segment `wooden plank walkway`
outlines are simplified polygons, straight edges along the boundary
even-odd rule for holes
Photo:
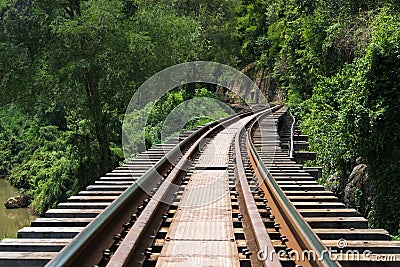
[[[232,208],[229,190],[228,164],[230,147],[238,128],[242,122],[238,122],[225,129],[208,142],[198,161],[195,166],[197,170],[192,173],[190,181],[185,189],[183,196],[168,232],[167,237],[156,266],[231,266],[239,266],[238,248],[235,240],[232,215]]]

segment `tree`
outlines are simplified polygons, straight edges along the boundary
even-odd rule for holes
[[[201,48],[200,27],[196,21],[189,17],[176,14],[169,9],[159,4],[149,8],[145,1],[115,0],[78,0],[68,1],[32,0],[28,1],[10,0],[7,5],[1,6],[0,19],[0,97],[0,105],[14,103],[22,113],[35,118],[31,125],[27,126],[26,140],[29,146],[19,146],[25,155],[9,171],[14,184],[24,186],[34,194],[36,206],[42,213],[47,208],[67,197],[65,187],[76,185],[68,194],[75,192],[117,165],[123,158],[121,147],[121,128],[122,118],[129,100],[140,84],[157,71],[174,64],[196,59]],[[42,138],[45,145],[49,136],[59,145],[41,147],[33,144],[35,139]],[[65,162],[66,168],[57,168],[50,162]],[[38,175],[37,171],[42,167],[49,172],[45,175]],[[62,177],[63,182],[56,186],[60,180],[56,176]],[[46,138],[41,137],[44,132]]]
[[[239,41],[236,29],[237,25],[237,11],[240,1],[238,0],[209,0],[205,1],[197,0],[175,0],[167,2],[181,15],[187,15],[197,20],[200,24],[202,28],[201,34],[202,34],[204,44],[206,48],[201,55],[203,60],[208,60],[235,66],[238,62],[237,56],[239,53]]]
[[[119,124],[117,114],[123,114],[128,100],[140,83],[155,72],[171,65],[196,57],[199,46],[199,26],[189,18],[172,14],[160,6],[150,9],[143,5],[136,5],[129,1],[114,0],[110,1],[16,1],[4,13],[2,17],[6,22],[2,32],[5,36],[3,40],[5,49],[1,66],[4,73],[2,91],[5,95],[10,95],[6,88],[17,88],[17,97],[36,96],[32,99],[48,102],[56,101],[66,111],[69,127],[76,129],[82,120],[88,120],[87,125],[98,145],[98,175],[103,175],[110,167],[110,139],[119,143],[120,133],[112,133],[111,125]]]

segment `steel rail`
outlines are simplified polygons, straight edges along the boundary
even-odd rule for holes
[[[244,117],[249,115],[247,112],[246,114],[233,117],[227,120],[204,133],[191,147],[180,160],[168,176],[165,181],[148,204],[142,214],[137,220],[128,234],[122,242],[117,250],[114,254],[107,266],[113,267],[126,266],[131,266],[137,264],[137,259],[131,260],[136,251],[140,247],[140,243],[145,233],[153,218],[156,218],[157,211],[160,206],[163,199],[169,201],[171,200],[173,192],[171,189],[173,183],[176,179],[181,171],[181,168],[185,165],[192,154],[196,152],[200,143],[206,138],[225,126],[235,122]],[[255,113],[257,114],[262,111],[256,111]]]
[[[191,141],[196,139],[205,132],[214,127],[222,127],[228,122],[233,119],[240,119],[256,111],[250,111],[250,112],[235,114],[217,121],[209,123],[186,138],[174,148],[170,151],[151,168],[138,180],[131,186],[127,189],[100,214],[81,232],[66,246],[61,250],[59,254],[46,265],[50,267],[69,266],[81,266],[89,263],[92,265],[98,262],[89,262],[88,260],[95,249],[98,250],[100,235],[105,234],[109,235],[112,243],[112,236],[118,233],[109,233],[109,226],[115,224],[114,220],[120,217],[128,207],[134,203],[135,198],[138,199],[137,194],[143,194],[142,187],[149,187],[149,181],[153,184],[161,179],[158,171],[167,168],[164,166],[171,166],[171,159],[177,159],[181,154],[181,149],[188,147]],[[103,247],[104,250],[109,247]]]
[[[131,258],[135,251],[140,245],[140,241],[152,219],[154,218],[160,205],[161,205],[162,200],[170,201],[174,192],[170,190],[174,182],[183,168],[189,160],[189,159],[196,150],[201,142],[220,127],[216,126],[205,133],[194,143],[176,165],[175,167],[168,176],[143,211],[141,215],[136,221],[129,232],[120,245],[116,252],[115,252],[107,266],[131,266]]]
[[[254,169],[258,171],[256,172],[261,180],[259,185],[264,185],[268,191],[267,193],[272,197],[269,202],[273,201],[276,204],[277,208],[276,212],[280,213],[285,221],[285,223],[289,228],[292,235],[296,238],[295,242],[299,245],[302,251],[296,251],[301,257],[304,252],[314,252],[317,257],[310,257],[309,265],[314,266],[328,266],[332,267],[337,266],[341,266],[338,262],[331,259],[327,248],[312,230],[279,186],[263,162],[256,149],[253,143],[251,133],[251,129],[253,129],[256,122],[255,120],[251,125],[247,133],[246,144],[248,148],[252,164],[255,164]]]
[[[250,223],[251,229],[257,245],[258,251],[257,253],[263,252],[264,255],[269,255],[271,251],[275,251],[274,247],[266,229],[263,221],[259,212],[252,193],[248,183],[242,158],[240,144],[242,135],[244,134],[246,125],[243,125],[236,134],[234,147],[236,163],[235,172],[236,179],[238,179],[244,202],[246,209],[245,208]],[[263,261],[263,266],[267,267],[281,267],[282,265],[277,257],[266,257],[266,261]],[[279,106],[266,110],[265,112],[275,111]],[[254,119],[257,121],[258,116]],[[249,125],[252,121],[246,124]]]

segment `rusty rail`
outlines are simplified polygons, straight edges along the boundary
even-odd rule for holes
[[[251,114],[253,114],[253,110],[245,113],[235,114],[226,118],[207,124],[186,138],[160,160],[135,183],[122,193],[119,198],[114,201],[64,248],[60,252],[54,259],[49,262],[46,266],[77,266],[96,265],[101,257],[102,252],[112,244],[114,235],[120,232],[117,229],[121,230],[121,225],[128,221],[132,213],[134,213],[132,209],[141,197],[148,195],[141,188],[153,188],[158,182],[162,180],[162,176],[158,173],[163,173],[179,161],[182,151],[190,147],[192,142],[202,136],[208,135],[224,126]],[[98,251],[97,254],[93,251]]]
[[[233,182],[233,169],[237,183],[235,191],[229,193],[236,204],[232,204],[232,216],[235,227],[240,228],[238,232],[237,246],[242,252],[240,260],[250,261],[257,266],[280,266],[294,263],[303,266],[341,266],[338,262],[331,260],[331,256],[336,259],[345,266],[398,266],[400,251],[400,244],[389,243],[389,234],[381,229],[367,229],[366,220],[361,220],[355,210],[344,211],[341,204],[330,193],[322,192],[322,186],[313,181],[309,183],[311,176],[304,177],[304,169],[287,156],[276,141],[268,134],[265,139],[257,133],[252,137],[256,124],[260,127],[260,135],[264,134],[261,129],[269,129],[271,122],[267,120],[263,126],[262,118],[280,107],[275,107],[242,114],[238,114],[206,125],[200,129],[191,131],[179,138],[182,142],[177,145],[169,143],[169,153],[154,151],[141,155],[153,155],[152,160],[140,158],[135,167],[141,167],[143,161],[146,165],[140,174],[130,177],[128,164],[120,174],[109,176],[122,178],[121,189],[113,186],[114,181],[105,184],[114,188],[106,194],[95,192],[90,188],[81,195],[88,196],[86,201],[79,198],[79,202],[71,198],[70,204],[79,204],[85,216],[80,217],[76,210],[71,212],[71,216],[42,218],[28,231],[22,231],[20,238],[8,242],[0,252],[5,266],[12,266],[17,259],[17,265],[42,266],[55,256],[48,266],[118,266],[136,266],[140,263],[151,264],[158,260],[158,253],[165,231],[164,227],[172,222],[171,213],[166,213],[170,207],[174,211],[176,202],[171,206],[156,200],[163,200],[172,195],[171,183],[176,183],[180,192],[196,165],[188,169],[184,168],[194,152],[198,156],[198,145],[202,139],[230,123],[247,116],[241,123],[246,123],[235,134],[234,147],[235,155],[229,154],[229,183]],[[373,250],[373,257],[387,256],[388,261],[374,263],[369,256],[356,261],[351,258],[344,258],[348,251],[364,252]],[[257,252],[263,251],[274,252],[278,249],[285,254],[281,260],[279,255],[261,261]],[[341,248],[339,242],[343,236],[350,240],[344,254],[336,254],[331,248]],[[289,257],[291,252],[296,252],[301,254],[306,251],[306,260],[294,260]],[[269,149],[257,152],[263,140],[267,140]],[[269,161],[275,155],[269,171],[261,160]],[[287,111],[279,108],[272,121],[276,122],[276,114],[282,114]],[[152,199],[145,193],[148,189],[156,194]],[[86,214],[89,205],[99,207]],[[291,130],[291,146],[293,149],[293,124]],[[176,198],[172,201],[178,201],[184,194],[178,193]],[[110,190],[103,185],[98,191]],[[293,192],[294,185],[299,190],[299,194]],[[47,240],[46,235],[50,233],[55,235]],[[58,210],[66,209],[67,205],[62,205]],[[65,245],[67,246],[56,256],[59,250]],[[67,245],[72,236],[77,236]],[[105,201],[103,195],[108,195]],[[118,195],[118,199],[111,203]],[[13,246],[15,251],[9,250]],[[244,163],[242,157],[246,158]]]
[[[243,126],[238,132],[235,137],[235,154],[236,166],[235,171],[236,179],[238,179],[240,187],[243,197],[246,208],[246,212],[250,222],[253,235],[257,244],[258,251],[274,251],[275,249],[269,236],[259,212],[252,193],[247,180],[243,163],[242,157],[240,151],[241,151],[240,144],[241,138],[245,131],[245,126]],[[263,262],[264,266],[274,267],[278,267],[282,266],[278,258],[279,257],[272,257]],[[270,109],[265,112],[275,111],[279,106]]]
[[[251,130],[247,132],[246,144],[253,167],[259,179],[260,185],[264,190],[266,194],[270,199],[269,203],[273,210],[279,214],[285,222],[290,233],[287,233],[289,241],[288,243],[300,254],[305,251],[312,251],[316,253],[316,257],[300,262],[305,265],[318,266],[340,266],[340,264],[329,257],[328,250],[322,242],[316,235],[287,197],[270,173],[258,154],[252,141]],[[251,124],[250,129],[253,129],[256,121]]]
[[[158,209],[162,202],[162,200],[171,201],[173,197],[173,190],[171,190],[173,184],[181,171],[187,163],[189,159],[197,150],[199,145],[202,141],[213,133],[219,130],[223,125],[218,125],[210,129],[205,133],[194,143],[180,160],[165,180],[138,219],[133,226],[134,231],[130,231],[121,244],[119,248],[115,253],[108,264],[108,266],[130,266],[134,264],[131,260],[132,256],[139,247],[143,236],[152,219],[156,216]],[[232,121],[236,121],[236,117],[224,123],[229,123]]]

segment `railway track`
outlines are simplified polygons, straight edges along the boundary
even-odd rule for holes
[[[281,234],[281,241],[287,245],[286,253],[296,259],[296,263],[305,266],[400,266],[400,242],[391,241],[387,231],[380,229],[369,229],[367,220],[359,215],[357,211],[345,207],[332,192],[325,190],[323,186],[318,185],[314,176],[315,172],[295,162],[296,150],[291,158],[288,149],[307,140],[306,136],[298,136],[297,142],[286,138],[294,133],[283,132],[280,138],[276,132],[271,132],[271,124],[277,123],[284,118],[279,114],[258,120],[258,127],[251,126],[253,132],[248,132],[246,143],[249,154],[251,165],[261,189],[271,208],[271,213]],[[305,151],[300,153],[300,155],[310,158]],[[331,259],[325,262],[320,259]],[[301,144],[300,149],[305,148]]]
[[[236,115],[195,129],[141,154],[135,159],[101,178],[92,185],[46,213],[45,217],[36,219],[31,226],[19,230],[17,239],[6,239],[0,242],[0,266],[112,266],[348,266],[398,266],[400,262],[400,242],[392,242],[386,230],[368,229],[367,221],[354,210],[345,208],[332,193],[318,185],[311,170],[305,169],[290,157],[290,147],[295,146],[287,132],[279,137],[276,127],[284,118],[287,108],[277,106],[270,109]],[[301,137],[303,141],[294,143],[303,149],[305,137]]]

